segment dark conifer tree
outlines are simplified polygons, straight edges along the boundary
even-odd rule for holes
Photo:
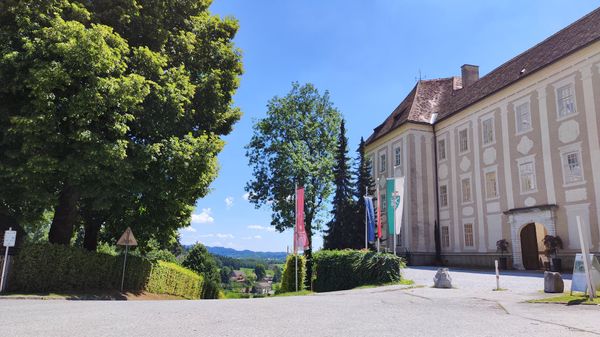
[[[352,233],[355,233],[350,240],[352,248],[364,248],[365,232],[365,206],[363,196],[364,198],[365,193],[372,194],[374,183],[371,173],[371,163],[365,156],[365,142],[362,136],[357,151],[357,165],[356,170],[354,173],[356,180],[354,194],[356,202],[355,213],[353,219]]]
[[[351,242],[352,236],[356,233],[350,233],[352,230],[355,212],[354,208],[352,181],[351,177],[350,162],[348,155],[348,140],[346,136],[345,123],[343,119],[340,125],[340,132],[338,138],[338,144],[335,155],[336,163],[334,170],[334,175],[335,193],[333,201],[333,208],[331,212],[333,218],[328,224],[328,228],[325,230],[324,243],[324,249],[335,249],[354,248]]]

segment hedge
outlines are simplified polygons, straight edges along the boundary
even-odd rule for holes
[[[296,291],[296,278],[295,273],[296,255],[288,255],[284,268],[282,276],[281,286],[278,293],[292,292]],[[306,265],[304,256],[298,255],[298,291],[305,289],[304,285],[306,277],[306,270],[305,265]]]
[[[203,277],[190,270],[180,266],[174,263],[162,261],[158,261],[152,268],[146,287],[146,290],[152,293],[163,294],[169,294],[179,296],[190,299],[200,299],[203,288]]]
[[[405,267],[404,261],[400,258],[392,254],[384,253],[379,253],[361,250],[322,250],[314,254],[313,259],[313,290],[319,292],[351,289],[362,285],[381,284],[400,281],[401,278],[400,269]]]
[[[124,256],[116,256],[102,253],[92,252],[79,248],[45,243],[46,244],[32,244],[23,246],[15,257],[9,285],[11,291],[34,292],[86,291],[93,290],[120,290]],[[216,285],[205,282],[203,276],[174,263],[159,261],[153,264],[145,258],[129,255],[127,259],[127,267],[124,286],[125,290],[136,292],[146,290],[153,293],[162,294],[170,294],[190,299],[207,298],[218,298],[222,295]]]
[[[61,245],[45,244],[32,244],[23,246],[15,257],[11,281],[9,285],[11,290],[30,292],[65,291],[120,289],[123,263],[123,256],[115,256],[107,254],[92,252],[79,248]],[[152,266],[150,262],[140,257],[128,256],[124,288],[131,291],[140,291],[144,289]]]

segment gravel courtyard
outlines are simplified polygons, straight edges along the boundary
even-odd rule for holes
[[[400,286],[392,286],[336,292],[298,297],[285,297],[245,300],[165,301],[76,301],[0,300],[0,321],[3,336],[264,336],[512,336],[600,336],[600,306],[572,306],[522,303],[528,299],[542,297],[543,278],[541,274],[529,273],[514,273],[503,275],[501,287],[508,290],[495,292],[495,275],[486,272],[450,270],[456,289],[435,289],[431,287],[435,270],[431,268],[408,268],[404,274],[422,287],[407,289]]]

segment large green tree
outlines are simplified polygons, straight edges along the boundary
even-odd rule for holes
[[[346,136],[345,123],[342,119],[340,126],[336,154],[335,153],[336,163],[334,170],[334,179],[335,191],[332,206],[332,219],[328,222],[324,237],[324,249],[333,249],[358,248],[356,244],[356,236],[358,235],[353,227],[356,214],[355,207],[355,203],[353,199],[353,191],[350,163],[350,159],[348,156],[348,140]]]
[[[83,221],[86,234],[84,245],[91,250],[95,248],[102,226],[106,237],[115,239],[125,227],[131,226],[141,242],[154,238],[168,243],[174,237],[176,229],[188,225],[195,201],[206,194],[217,173],[216,157],[224,145],[220,136],[228,134],[240,116],[240,111],[231,105],[241,72],[240,53],[231,43],[239,24],[233,19],[214,16],[207,11],[211,1],[154,0],[141,2],[136,0],[35,0],[29,1],[5,0],[0,3],[0,117],[0,215],[16,222],[41,217],[46,209],[55,211],[49,235],[50,242],[68,244],[78,222]]]
[[[275,97],[267,103],[267,116],[255,123],[253,136],[247,147],[247,156],[253,171],[253,179],[246,184],[246,189],[249,193],[249,199],[257,208],[265,206],[272,210],[272,225],[279,231],[294,227],[294,185],[305,187],[305,226],[310,246],[305,252],[307,259],[308,280],[310,280],[310,267],[312,252],[312,235],[321,227],[325,209],[324,204],[332,192],[333,172],[335,161],[336,140],[341,120],[340,114],[331,101],[327,90],[322,94],[311,84],[293,83],[290,92],[284,97]]]

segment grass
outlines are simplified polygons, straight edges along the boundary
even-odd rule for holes
[[[294,292],[289,292],[277,294],[276,293],[275,297],[281,297],[298,296],[305,296],[314,294],[315,293],[309,290],[300,290],[302,291]]]
[[[571,295],[570,293],[564,293],[557,296],[539,299],[531,300],[527,302],[532,303],[548,303],[561,304],[572,305],[581,304],[596,305],[600,305],[600,297],[596,297],[594,300],[590,300],[586,295],[580,293]],[[600,296],[600,292],[599,292],[597,296]]]

